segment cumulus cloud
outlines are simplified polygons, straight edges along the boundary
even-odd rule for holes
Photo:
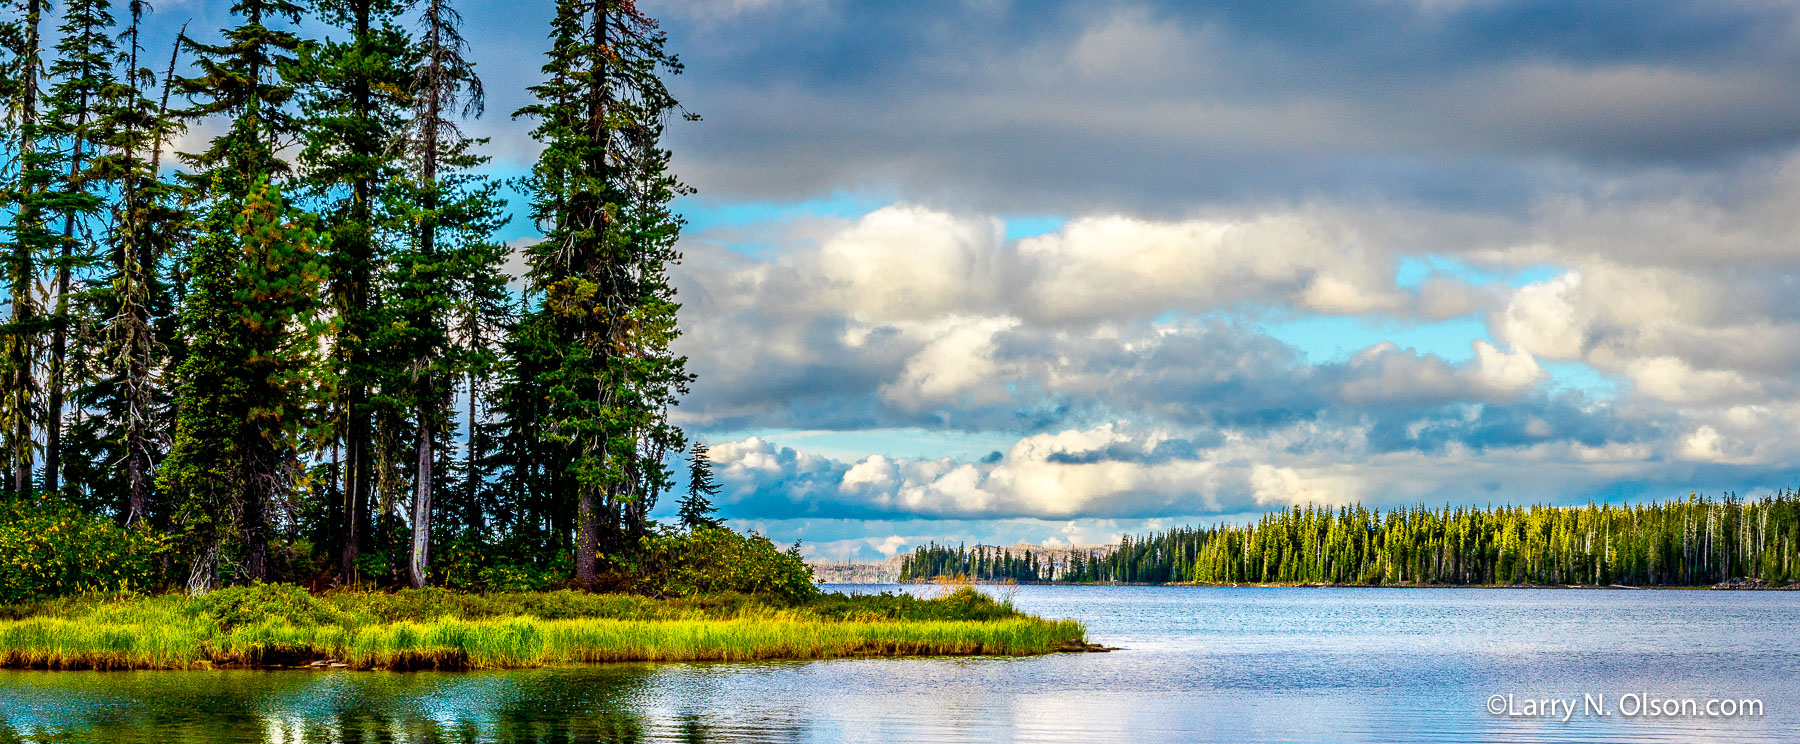
[[[1349,437],[1308,423],[1257,434],[1235,433],[1199,446],[1173,429],[1143,427],[1122,422],[1022,436],[998,460],[979,462],[872,455],[851,463],[811,455],[758,438],[718,445],[714,451],[727,492],[728,514],[745,519],[837,518],[1038,519],[1152,518],[1169,514],[1228,514],[1299,504],[1335,505],[1362,502],[1395,505],[1473,489],[1477,493],[1503,490],[1513,498],[1553,494],[1561,483],[1578,492],[1623,474],[1647,478],[1669,478],[1658,454],[1714,463],[1750,461],[1728,453],[1717,432],[1707,431],[1668,444],[1600,440],[1592,446],[1556,436],[1551,420],[1528,415],[1519,426],[1545,428],[1519,440],[1477,447],[1459,441],[1430,453],[1413,448],[1385,451],[1366,438]]]
[[[1003,224],[997,219],[960,219],[947,213],[902,205],[875,210],[849,228],[827,239],[817,254],[816,273],[829,286],[821,299],[844,309],[859,321],[919,320],[993,306],[997,285]]]
[[[1507,305],[1491,323],[1499,337],[1519,348],[1544,358],[1566,360],[1579,358],[1586,347],[1587,318],[1579,315],[1573,295],[1581,287],[1581,273],[1571,270],[1552,280],[1532,283],[1513,293]]]
[[[1404,231],[1323,206],[1162,220],[1117,216],[1074,219],[1040,236],[1007,240],[1003,220],[897,204],[845,222],[760,259],[699,243],[680,279],[694,319],[683,347],[705,382],[679,412],[683,423],[705,429],[747,425],[839,429],[906,426],[1018,434],[1017,445],[980,462],[880,455],[851,462],[814,458],[762,441],[730,479],[747,494],[740,508],[766,518],[785,514],[1048,519],[1222,513],[1287,503],[1484,492],[1442,468],[1444,462],[1491,475],[1491,489],[1505,490],[1507,467],[1528,467],[1553,496],[1552,472],[1579,488],[1604,488],[1608,478],[1675,483],[1701,467],[1757,470],[1800,458],[1781,422],[1800,398],[1788,378],[1800,351],[1800,317],[1782,301],[1787,275],[1722,265],[1711,270],[1635,264],[1534,223],[1493,233],[1461,258],[1498,269],[1530,263],[1542,244],[1563,245],[1562,266],[1517,287],[1464,272],[1403,285],[1394,278],[1399,257],[1430,257],[1434,237],[1492,233],[1459,214],[1416,212]],[[1466,338],[1463,355],[1379,342],[1341,359],[1317,358],[1260,330],[1252,319],[1262,312],[1386,318],[1396,323],[1429,323],[1435,316],[1478,313],[1490,336]],[[1618,395],[1556,388],[1549,364],[1578,365],[1619,381]]]
[[[1489,320],[1497,337],[1522,351],[1543,359],[1579,361],[1628,379],[1636,393],[1661,402],[1681,405],[1734,403],[1774,396],[1785,399],[1796,395],[1790,377],[1800,365],[1800,318],[1785,300],[1795,276],[1791,270],[1753,273],[1727,263],[1707,271],[1624,265],[1607,258],[1569,256],[1580,268],[1517,289]]]
[[[1254,405],[1261,415],[1301,416],[1323,392],[1286,346],[1221,321],[1161,319],[1172,311],[1190,317],[1259,307],[1282,311],[1412,317],[1423,296],[1395,284],[1393,248],[1364,238],[1364,228],[1340,215],[1298,211],[1266,213],[1251,219],[1194,219],[1160,222],[1121,218],[1078,219],[1048,234],[1015,241],[1002,239],[1002,222],[904,205],[884,207],[771,258],[754,259],[701,237],[688,243],[688,264],[678,276],[691,328],[680,344],[708,382],[682,412],[692,423],[759,419],[762,425],[846,426],[871,422],[1013,428],[1031,420],[1049,426],[1085,408],[1217,404],[1212,414],[1172,411],[1175,416],[1223,415]],[[1466,390],[1485,399],[1517,394],[1538,380],[1530,355],[1478,346],[1479,357],[1448,386],[1429,379],[1443,360],[1421,360],[1402,369],[1390,364],[1387,385],[1451,398]],[[1364,401],[1384,398],[1370,381],[1339,380],[1362,386],[1346,397]],[[1299,388],[1283,391],[1272,383],[1283,378]],[[1447,281],[1425,285],[1441,293]]]
[[[1253,498],[1258,505],[1268,507],[1282,507],[1312,505],[1348,505],[1361,499],[1363,490],[1361,482],[1353,476],[1311,473],[1304,473],[1292,468],[1258,464],[1251,469],[1250,482]]]
[[[1148,315],[1174,308],[1203,310],[1257,300],[1283,301],[1303,310],[1349,314],[1400,310],[1407,301],[1393,284],[1392,254],[1385,247],[1365,245],[1353,226],[1301,213],[1263,215],[1249,220],[1188,220],[1172,222],[1151,222],[1120,217],[1080,219],[1053,234],[1021,241],[1017,253],[1033,280],[1022,289],[1030,315],[1048,320],[1114,318],[1131,313]]]
[[[994,347],[996,336],[1019,325],[1017,319],[1006,317],[951,317],[939,322],[905,329],[912,335],[928,339],[899,371],[895,379],[880,388],[880,395],[886,401],[910,412],[941,406],[979,406],[1005,402],[1012,398],[1005,385],[1011,375],[1003,375],[996,360]]]
[[[1170,500],[1214,490],[1216,465],[1197,458],[1197,454],[1151,462],[1142,457],[1116,457],[1120,446],[1141,455],[1154,451],[1164,436],[1124,432],[1111,423],[1089,429],[1071,430],[1021,437],[1000,460],[990,463],[968,463],[947,459],[910,459],[873,455],[851,465],[812,456],[756,438],[714,447],[722,482],[728,485],[737,514],[754,517],[791,517],[809,513],[832,516],[1045,517],[1137,512],[1170,505]],[[1203,500],[1194,503],[1198,512],[1217,511]]]

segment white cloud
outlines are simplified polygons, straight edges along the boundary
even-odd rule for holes
[[[1800,315],[1784,301],[1793,271],[1751,272],[1630,262],[1539,214],[1531,225],[1506,228],[1448,214],[1375,212],[1375,217],[1315,206],[1153,220],[1114,215],[1077,218],[1042,236],[1007,241],[999,219],[898,204],[828,226],[772,256],[757,258],[702,246],[682,278],[692,330],[683,342],[702,378],[699,403],[678,410],[684,425],[704,427],[727,416],[739,427],[778,425],[820,429],[913,426],[1013,434],[1017,442],[987,462],[882,455],[842,463],[754,441],[725,471],[756,502],[806,513],[902,514],[978,518],[1094,519],[1162,513],[1217,514],[1303,501],[1461,499],[1522,490],[1550,499],[1624,478],[1639,484],[1692,479],[1697,466],[1755,467],[1800,460],[1800,442],[1778,422],[1800,415]],[[1488,337],[1470,332],[1467,357],[1376,343],[1344,359],[1321,358],[1245,327],[1244,319],[1338,313],[1405,324],[1486,311]],[[1434,266],[1479,265],[1499,273],[1556,255],[1554,274],[1516,287],[1460,269],[1438,268],[1414,289],[1394,283],[1395,262],[1408,254]],[[1625,384],[1617,394],[1585,389],[1567,396],[1565,372],[1583,365]],[[1469,249],[1440,263],[1422,251],[1452,238]]]
[[[1551,280],[1529,284],[1515,292],[1493,326],[1498,336],[1515,347],[1539,357],[1562,360],[1579,358],[1585,345],[1586,319],[1580,315],[1572,294],[1581,287],[1582,276],[1579,272],[1569,271]]]
[[[1306,473],[1290,468],[1259,464],[1253,467],[1250,481],[1255,502],[1260,506],[1283,507],[1298,505],[1346,505],[1357,502],[1362,496],[1362,484],[1353,477],[1312,472]]]
[[[1545,379],[1546,374],[1528,352],[1504,352],[1484,340],[1476,339],[1470,345],[1474,353],[1472,360],[1454,365],[1438,357],[1401,349],[1393,342],[1382,342],[1361,350],[1350,359],[1347,378],[1340,389],[1342,400],[1359,404],[1507,400],[1528,391]]]
[[[1755,446],[1728,438],[1711,425],[1701,425],[1683,440],[1678,455],[1684,460],[1715,463],[1748,464],[1758,460]]]
[[[1157,443],[1171,441],[1171,431],[1109,424],[1021,437],[997,463],[871,456],[855,463],[834,462],[753,439],[716,448],[728,502],[758,518],[812,515],[858,519],[1030,519],[1059,521],[1066,526],[1054,535],[1059,544],[1090,544],[1115,539],[1097,519],[1152,519],[1169,515],[1236,515],[1295,505],[1342,505],[1354,503],[1390,507],[1487,497],[1500,504],[1564,500],[1622,479],[1674,482],[1677,489],[1689,489],[1687,463],[1746,465],[1767,461],[1767,453],[1716,427],[1702,426],[1668,442],[1604,442],[1592,445],[1552,438],[1479,448],[1456,444],[1437,452],[1377,450],[1370,442],[1306,423],[1262,436],[1233,435],[1218,447],[1162,456]],[[1523,426],[1551,426],[1549,421],[1527,422]]]
[[[997,219],[964,219],[922,208],[900,205],[875,210],[842,232],[825,240],[818,253],[817,272],[829,285],[827,301],[862,321],[918,320],[982,310],[992,306],[997,289],[996,265],[1005,225]]]
[[[1528,352],[1520,350],[1509,353],[1500,350],[1484,340],[1477,340],[1472,343],[1475,354],[1476,365],[1467,373],[1474,387],[1491,395],[1505,397],[1518,394],[1534,386],[1545,378],[1546,374]]]
[[[1763,393],[1760,386],[1736,372],[1725,370],[1695,370],[1683,359],[1667,356],[1660,356],[1632,360],[1626,364],[1625,372],[1640,392],[1658,400],[1679,404],[1711,402],[1720,400],[1759,396]]]
[[[992,344],[995,334],[1019,325],[1018,319],[1004,317],[970,318],[952,317],[937,322],[906,327],[906,332],[922,339],[921,349],[907,360],[895,379],[880,389],[881,398],[907,411],[916,411],[936,405],[955,404],[980,405],[1005,401],[1009,396],[1004,386],[1011,376],[1002,372],[994,360]]]
[[[1240,220],[1193,220],[1157,222],[1121,217],[1095,217],[1073,221],[1058,232],[1019,241],[1018,254],[1032,279],[1024,291],[1027,315],[1053,321],[1116,319],[1175,309],[1202,311],[1256,300],[1285,301],[1305,310],[1349,314],[1400,310],[1407,299],[1393,286],[1392,256],[1380,247],[1365,245],[1355,228],[1337,220],[1295,212],[1271,214]]]

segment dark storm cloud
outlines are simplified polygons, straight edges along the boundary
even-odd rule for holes
[[[1572,164],[1583,178],[1673,166],[1686,169],[1729,168],[1749,155],[1791,145],[1800,131],[1800,41],[1793,6],[1772,3],[1502,2],[997,2],[845,3],[772,0],[765,2],[655,4],[689,67],[675,87],[709,121],[672,131],[681,169],[710,198],[805,198],[844,189],[864,189],[1005,212],[1180,211],[1199,201],[1310,197],[1319,194],[1517,206]]]

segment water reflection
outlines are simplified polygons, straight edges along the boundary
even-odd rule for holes
[[[1019,592],[1019,604],[1041,615],[1082,618],[1096,637],[1127,651],[1024,659],[926,659],[740,664],[620,665],[493,673],[219,672],[0,672],[0,742],[268,742],[272,744],[485,742],[1188,741],[1540,742],[1557,741],[1800,741],[1800,651],[1791,640],[1800,623],[1800,593],[1223,590],[1028,587]],[[1491,692],[1554,695],[1639,692],[1762,697],[1769,711],[1760,719],[1635,719],[1516,720],[1486,715],[1481,706]]]
[[[495,742],[629,742],[646,740],[641,719],[634,711],[656,669],[638,665],[618,665],[591,669],[459,674],[439,673],[273,672],[243,671],[187,672],[4,672],[0,680],[0,743],[81,741],[214,743],[255,741],[283,744],[338,742],[417,744]],[[704,741],[704,727],[688,726]]]

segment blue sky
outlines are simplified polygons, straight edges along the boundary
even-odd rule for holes
[[[927,0],[913,4],[839,0],[642,0],[687,66],[671,88],[702,121],[670,123],[675,170],[698,191],[677,204],[688,221],[679,271],[685,353],[699,379],[675,417],[720,460],[722,515],[821,557],[875,559],[923,542],[1092,544],[1174,524],[1238,520],[1296,503],[1587,503],[1795,486],[1800,306],[1790,300],[1800,279],[1800,55],[1800,6],[1744,0],[1550,2],[1546,0]],[[487,84],[490,114],[467,129],[491,139],[495,174],[522,174],[537,151],[515,111],[536,79],[550,3],[461,2],[474,55]],[[152,28],[166,36],[191,16],[196,37],[224,24],[223,3],[158,3]],[[529,240],[536,228],[520,218],[503,237]]]

